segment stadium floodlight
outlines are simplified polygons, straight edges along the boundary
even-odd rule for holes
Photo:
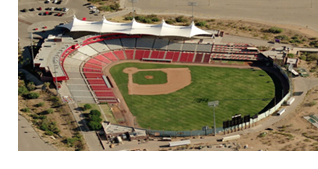
[[[135,14],[134,5],[133,4],[138,2],[138,0],[128,0],[132,3],[133,13],[133,19],[134,17],[134,12]]]
[[[216,130],[215,115],[215,107],[219,105],[219,101],[217,100],[215,101],[208,102],[208,106],[211,107],[213,107],[214,117],[214,137],[216,134]]]
[[[34,57],[33,44],[33,32],[30,32],[30,41],[31,39],[30,46],[32,59],[32,63],[34,63],[32,65],[34,69],[35,66],[34,61]]]
[[[188,6],[192,6],[192,21],[194,21],[193,12],[193,7],[198,5],[198,3],[196,2],[188,2]]]

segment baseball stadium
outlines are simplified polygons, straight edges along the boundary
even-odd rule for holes
[[[36,67],[46,72],[47,78],[53,80],[58,89],[65,83],[71,95],[62,99],[70,99],[77,103],[96,103],[101,104],[106,103],[111,107],[117,107],[120,111],[113,111],[116,120],[122,125],[152,130],[171,131],[193,131],[200,130],[204,127],[213,128],[222,128],[222,124],[228,126],[232,117],[238,115],[246,117],[248,121],[258,118],[258,115],[268,112],[272,113],[277,110],[286,98],[285,96],[289,91],[289,85],[288,78],[281,72],[277,66],[252,44],[224,43],[216,43],[213,39],[223,36],[223,32],[216,30],[203,30],[195,26],[193,22],[188,26],[175,26],[167,24],[164,20],[159,25],[138,23],[134,20],[128,23],[117,23],[108,21],[104,18],[100,21],[86,21],[78,19],[74,16],[71,22],[58,26],[58,28],[63,29],[65,34],[57,36],[49,36],[44,42],[34,61]]]

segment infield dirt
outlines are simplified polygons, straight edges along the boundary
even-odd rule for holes
[[[144,69],[140,70],[136,68],[132,67],[124,68],[123,72],[128,74],[128,93],[131,95],[155,95],[172,93],[185,87],[191,84],[191,77],[190,70],[187,68],[174,68],[152,69]],[[133,83],[133,74],[138,72],[139,71],[161,71],[166,73],[167,75],[167,83],[163,84],[158,84],[142,85],[135,83]]]

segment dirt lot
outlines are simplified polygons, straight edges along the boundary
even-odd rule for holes
[[[44,141],[50,144],[56,149],[62,151],[73,151],[75,150],[74,146],[69,146],[62,141],[67,138],[71,138],[75,135],[76,127],[76,122],[71,114],[68,106],[64,105],[58,108],[52,108],[52,101],[50,101],[50,94],[44,92],[39,89],[31,92],[37,92],[41,93],[39,98],[35,99],[25,99],[21,96],[18,96],[18,110],[20,114],[33,123],[33,127],[35,130],[41,137]],[[56,127],[60,130],[59,134],[61,137],[57,135],[51,136],[45,134],[45,131],[41,130],[36,124],[42,120],[36,119],[31,116],[37,115],[39,116],[44,115],[48,118],[47,119],[53,121],[51,122],[56,122]],[[30,112],[24,112],[20,110],[27,107],[30,109]],[[47,114],[46,112],[49,108],[53,109],[53,113]],[[45,104],[42,106],[38,106],[36,105],[41,102]],[[86,150],[87,148],[85,144],[82,150]]]
[[[243,145],[249,144],[249,149],[241,149],[246,151],[255,150],[265,150],[276,151],[280,150],[289,151],[318,151],[318,129],[302,117],[308,115],[315,113],[318,115],[318,106],[317,104],[311,107],[310,107],[305,104],[315,100],[317,103],[318,97],[318,86],[309,91],[307,96],[301,106],[298,107],[296,111],[290,114],[284,119],[276,123],[271,126],[272,131],[264,130],[265,131],[249,134],[244,136],[237,142]],[[262,132],[268,133],[264,136],[260,136]]]

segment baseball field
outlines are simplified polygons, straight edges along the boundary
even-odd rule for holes
[[[185,130],[199,130],[204,126],[213,126],[213,108],[208,107],[208,101],[219,100],[219,106],[215,107],[216,117],[216,127],[222,127],[223,120],[230,120],[232,115],[239,114],[243,116],[248,114],[253,115],[259,112],[270,103],[275,94],[275,86],[273,81],[269,75],[264,71],[259,69],[249,69],[227,68],[200,66],[177,65],[169,64],[135,63],[121,63],[114,66],[109,70],[126,102],[132,114],[136,116],[137,122],[141,127],[159,130],[174,130],[178,131]],[[157,94],[151,95],[151,90],[149,95],[136,95],[138,94],[129,95],[128,90],[130,90],[128,86],[129,81],[128,74],[123,71],[126,67],[131,67],[139,69],[151,69],[151,71],[144,71],[136,73],[132,75],[133,83],[147,86],[166,83],[170,85],[167,81],[167,74],[160,70],[168,68],[186,68],[190,71],[191,77],[185,77],[192,81],[190,84],[176,91],[166,94]],[[173,82],[178,83],[178,80]]]

